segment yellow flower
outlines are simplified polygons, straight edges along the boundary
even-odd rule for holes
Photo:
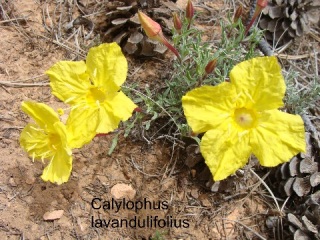
[[[22,102],[22,110],[27,114],[34,119],[35,123],[29,123],[23,130],[20,137],[20,143],[21,145],[33,159],[41,160],[50,159],[50,161],[46,168],[45,168],[41,177],[45,181],[49,181],[53,183],[61,184],[68,181],[72,168],[72,153],[71,149],[68,145],[68,136],[66,126],[62,123],[61,123],[57,113],[51,108],[45,104],[32,102]]]
[[[53,66],[46,72],[50,78],[50,84],[53,94],[66,103],[72,106],[70,114],[67,121],[67,129],[71,136],[71,147],[78,148],[91,141],[94,136],[98,133],[107,133],[116,129],[121,121],[125,121],[131,116],[133,111],[136,106],[124,93],[120,91],[120,87],[126,79],[128,67],[126,59],[122,53],[120,47],[115,43],[103,44],[97,47],[91,48],[87,56],[86,62],[82,61],[75,62],[69,61],[63,61],[59,62]]]
[[[282,101],[285,91],[285,84],[281,73],[281,69],[275,57],[259,57],[241,63],[235,66],[230,73],[231,83],[224,82],[216,86],[204,86],[188,92],[182,99],[184,113],[192,130],[197,133],[206,132],[202,138],[200,145],[201,152],[216,181],[224,179],[246,164],[251,153],[255,155],[263,166],[272,167],[287,161],[297,153],[305,151],[305,134],[303,122],[300,116],[282,112],[276,109],[284,105]]]

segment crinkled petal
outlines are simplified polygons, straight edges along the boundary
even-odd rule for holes
[[[61,184],[68,181],[71,173],[72,167],[72,156],[68,154],[68,152],[63,149],[59,149],[56,153],[52,158],[49,163],[43,171],[43,173],[41,177],[44,181],[49,181],[53,183]]]
[[[246,164],[251,153],[251,147],[248,145],[249,141],[249,134],[243,134],[241,137],[238,132],[234,131],[228,134],[224,131],[217,130],[213,129],[206,132],[202,138],[201,142],[200,147],[201,152],[205,160],[205,162],[209,168],[213,176],[215,181],[223,180],[232,174],[237,170],[242,167]]]
[[[286,87],[285,84],[284,79],[281,73],[281,68],[276,58],[277,57],[258,57],[238,64],[231,70],[230,75],[231,82],[236,88],[238,96],[237,103],[237,107],[255,108],[258,111],[276,109],[284,105],[282,99],[283,99]]]
[[[126,96],[123,92],[118,92],[112,99],[108,104],[112,108],[113,114],[119,118],[123,121],[125,121],[129,119],[132,115],[133,111],[137,106],[137,105],[133,103],[131,99]]]
[[[108,104],[105,104],[101,106],[99,113],[99,125],[96,131],[98,133],[107,133],[113,131],[118,128],[119,124],[121,120],[118,116],[115,116],[112,109]]]
[[[53,94],[61,100],[68,104],[73,105],[85,98],[88,90],[92,85],[90,81],[89,76],[86,72],[87,68],[84,61],[71,62],[73,61],[60,61],[51,67],[46,73],[50,78],[50,84]]]
[[[81,148],[85,144],[89,142],[94,138],[99,122],[99,108],[91,108],[87,106],[85,107],[80,107],[72,109],[69,116],[66,124],[67,128],[67,131],[69,135],[69,145],[73,148]]]
[[[47,129],[50,131],[54,131],[54,130],[53,126],[55,122],[60,121],[58,114],[50,107],[47,105],[43,103],[39,103],[28,101],[24,101],[21,106],[22,110],[27,114],[34,119],[37,124],[43,129]]]
[[[28,155],[34,159],[42,159],[47,158],[52,156],[52,153],[49,147],[49,140],[47,134],[44,133],[43,129],[40,129],[38,125],[34,124],[28,124],[22,131],[20,137],[20,144],[23,149],[28,153]]]
[[[300,152],[305,152],[306,147],[305,138],[305,133],[303,121],[299,115],[294,115],[275,110],[271,110],[262,113],[261,116],[259,126],[253,130],[251,135],[250,144],[256,157],[258,158],[262,166],[271,167],[277,166],[278,164],[289,161],[294,156]]]
[[[108,43],[102,44],[96,47],[91,48],[88,53],[86,61],[88,72],[95,86],[103,87],[105,89],[112,92],[119,90],[119,87],[123,84],[126,79],[127,75],[128,67],[127,61],[120,48],[118,44],[114,42],[115,43]]]
[[[97,133],[107,133],[112,131],[118,128],[118,126],[121,120],[125,121],[132,116],[133,111],[137,106],[133,103],[131,99],[126,96],[123,92],[118,92],[104,102],[101,106],[99,116],[100,123],[97,130]]]
[[[226,82],[220,84],[216,86],[203,86],[190,91],[184,96],[182,98],[182,104],[185,116],[189,125],[195,133],[199,133],[218,128],[221,130],[226,130],[230,124],[231,118],[231,112],[234,107],[235,89],[231,84]]]

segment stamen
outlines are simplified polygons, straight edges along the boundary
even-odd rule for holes
[[[244,91],[244,94],[250,99],[252,103],[256,103],[255,102],[252,97],[248,92],[249,91]]]
[[[76,98],[76,96],[72,96],[74,97],[71,97],[66,100],[65,99],[65,103],[68,103],[72,101]]]
[[[32,150],[36,147],[37,143],[35,143],[35,144],[27,148],[26,147],[27,152],[31,151]]]
[[[36,131],[40,131],[39,132],[43,131],[43,129],[38,127],[30,126],[30,128]]]

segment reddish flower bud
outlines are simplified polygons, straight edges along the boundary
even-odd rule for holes
[[[181,33],[182,25],[182,23],[177,13],[173,13],[173,18],[174,28],[178,31],[176,32]]]
[[[190,22],[193,17],[194,15],[194,8],[192,3],[191,0],[188,0],[188,2],[186,8],[186,17]]]
[[[246,36],[249,31],[249,30],[255,21],[258,16],[259,16],[263,9],[267,6],[268,2],[268,0],[258,0],[256,6],[254,14],[250,22],[246,28],[245,34]]]
[[[137,107],[132,111],[137,112],[143,112],[142,108],[138,107]]]
[[[194,8],[192,3],[191,0],[188,0],[188,2],[186,8],[186,17],[188,21],[189,25],[188,23],[188,29],[190,28],[192,17],[193,19],[194,13]]]
[[[139,19],[142,26],[147,36],[151,39],[155,40],[159,40],[159,34],[162,35],[162,30],[160,24],[159,24],[151,19],[150,17],[143,13],[144,12],[139,11],[138,14]]]
[[[261,7],[261,9],[265,8],[267,6],[268,2],[268,0],[258,0],[257,3],[257,5]]]
[[[243,9],[242,5],[240,5],[237,9],[234,16],[234,23],[237,23],[239,19],[242,15]]]
[[[208,74],[212,73],[215,68],[217,64],[217,59],[214,59],[210,61],[205,68],[206,75],[207,74]]]
[[[145,14],[143,12],[139,11],[138,14],[141,25],[144,30],[146,34],[150,39],[158,41],[163,44],[176,55],[179,60],[181,61],[181,59],[180,55],[176,49],[170,44],[164,36],[160,25]]]

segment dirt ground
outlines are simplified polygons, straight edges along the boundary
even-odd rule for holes
[[[213,193],[204,189],[193,177],[192,173],[184,164],[185,156],[171,157],[172,146],[159,140],[151,144],[133,137],[125,138],[121,137],[115,150],[109,157],[108,152],[115,133],[96,138],[82,149],[73,151],[73,170],[69,182],[61,185],[55,185],[41,180],[40,176],[45,165],[39,161],[33,162],[19,145],[20,132],[30,120],[20,109],[21,102],[27,99],[46,103],[57,109],[63,104],[51,94],[48,84],[48,77],[43,73],[57,61],[67,59],[83,59],[89,46],[94,40],[79,50],[78,46],[71,45],[66,42],[57,42],[44,27],[44,20],[49,27],[51,21],[42,17],[47,12],[53,13],[55,4],[62,1],[14,0],[1,2],[9,16],[0,22],[0,239],[168,239],[267,239],[270,233],[263,222],[273,207],[258,192],[264,192],[257,179],[247,180],[242,192]],[[127,81],[136,81],[143,84],[157,77],[165,62],[156,59],[142,60],[129,57],[130,71]],[[128,208],[118,210],[109,205],[115,200],[112,187],[120,183],[130,185],[136,194],[130,200],[143,202],[147,209],[136,210]],[[117,220],[125,219],[130,220],[136,217],[142,219],[164,219],[172,224],[181,222],[176,226],[140,227],[122,226],[118,224]],[[56,213],[60,209],[64,213],[55,220],[45,220],[48,213]],[[218,1],[217,8],[224,8],[223,1]],[[118,201],[130,201],[127,197]],[[177,1],[183,5],[186,1]],[[103,201],[107,206],[103,209]]]

